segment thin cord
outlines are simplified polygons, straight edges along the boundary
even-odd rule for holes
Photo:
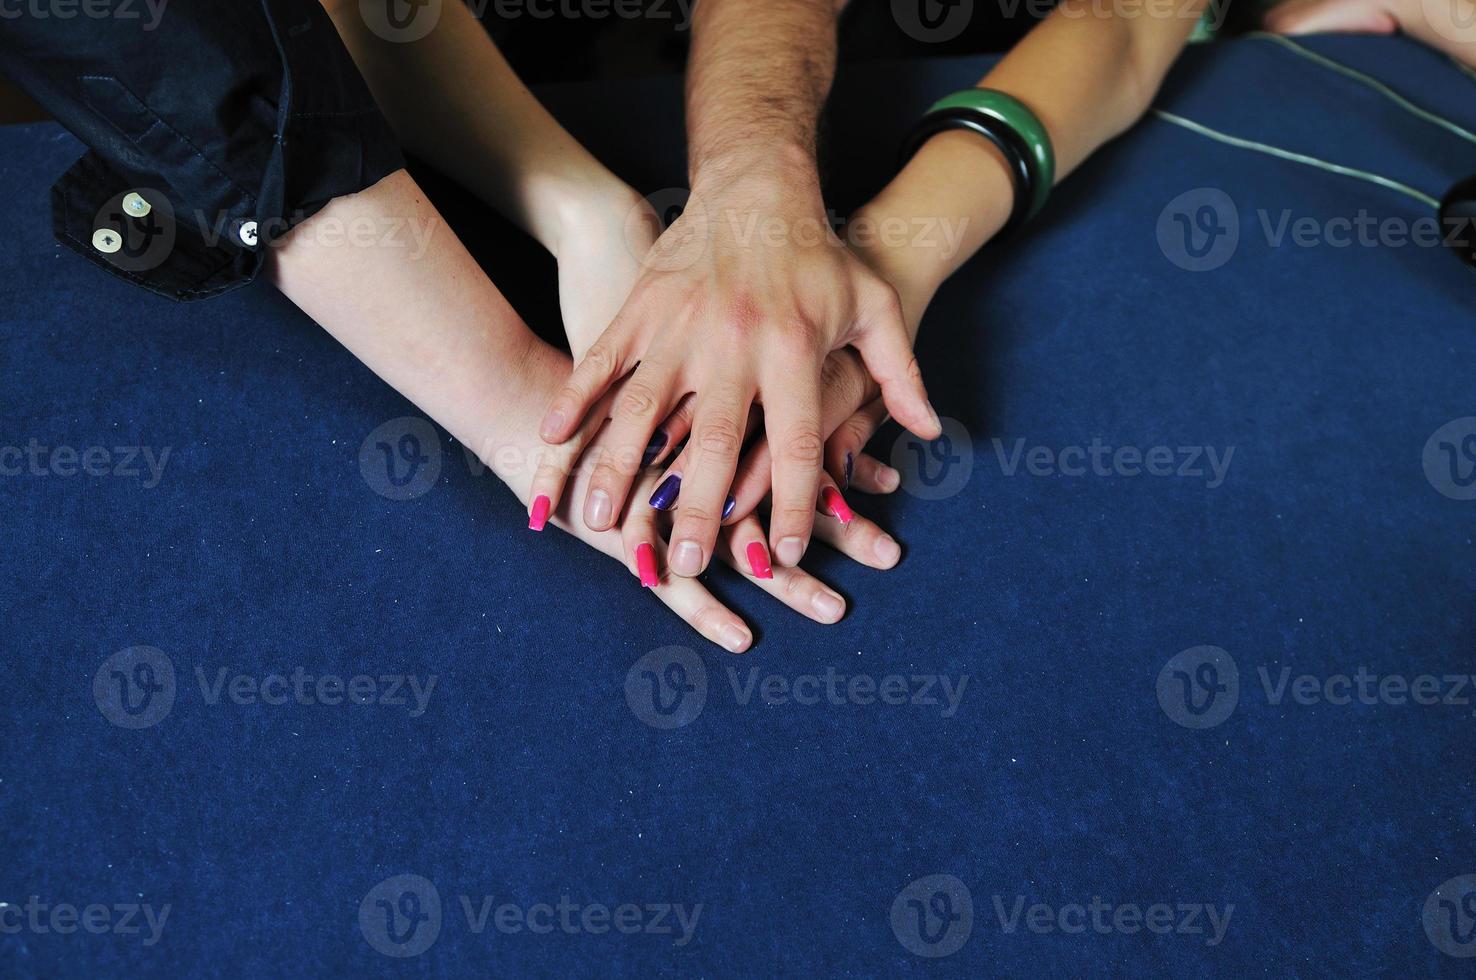
[[[1181,116],[1155,108],[1152,113],[1159,118],[1221,143],[1360,180],[1404,194],[1437,210],[1440,206],[1439,200],[1412,187],[1375,173],[1344,166],[1317,158],[1227,134]],[[1273,42],[1296,54],[1372,89],[1415,116],[1444,129],[1472,143],[1476,143],[1476,134],[1446,119],[1416,105],[1379,80],[1308,49],[1283,36],[1264,32],[1252,32],[1247,36]],[[1461,63],[1456,64],[1469,76],[1476,80],[1476,71]]]
[[[1438,210],[1440,202],[1435,198],[1409,186],[1371,172],[1350,168],[1309,156],[1227,134],[1175,114],[1155,108],[1152,113],[1159,118],[1216,141],[1242,149],[1250,150],[1336,174],[1362,180],[1404,194]]]
[[[1304,47],[1283,36],[1264,32],[1252,32],[1246,36],[1273,42],[1317,64],[1369,87],[1415,116],[1442,128],[1472,143],[1476,143],[1476,134],[1447,119],[1420,107],[1398,93],[1384,83],[1367,74],[1342,64]]]

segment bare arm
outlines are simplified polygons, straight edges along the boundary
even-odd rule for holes
[[[1146,7],[1139,16],[1112,16],[1087,0],[1066,0],[983,77],[979,86],[1002,90],[1021,100],[1035,112],[1050,134],[1056,156],[1059,182],[1099,148],[1131,126],[1146,112],[1204,8],[1206,0],[1196,0],[1187,7],[1175,4],[1170,14],[1155,16]],[[968,132],[946,132],[929,140],[895,179],[861,211],[861,218],[877,223],[887,218],[928,217],[955,222],[964,232],[958,243],[908,244],[903,248],[867,248],[868,259],[880,262],[902,297],[910,328],[915,332],[923,309],[940,284],[1001,229],[1009,215],[1013,190],[1004,159],[989,143]]]
[[[859,351],[897,420],[929,439],[940,431],[903,327],[894,290],[840,245],[828,223],[815,164],[815,131],[835,65],[835,10],[830,0],[701,0],[694,15],[687,90],[687,117],[692,201],[656,243],[630,297],[552,404],[541,431],[551,443],[564,443],[615,382],[629,373],[607,432],[613,452],[596,467],[584,508],[588,527],[607,528],[631,501],[630,486],[653,432],[680,402],[694,396],[689,447],[668,473],[678,490],[650,504],[663,509],[677,502],[670,567],[679,575],[696,576],[708,566],[720,526],[744,515],[726,506],[753,405],[762,404],[763,424],[773,443],[770,545],[779,566],[797,565],[811,538],[823,459],[819,395],[822,365],[828,352],[852,345]]]
[[[389,40],[377,33],[362,17],[359,0],[322,0],[340,34],[395,133],[405,147],[483,198],[558,256],[565,228],[576,227],[595,210],[621,212],[632,203],[629,189],[559,125],[518,78],[469,9],[458,0],[444,2],[433,28],[417,41]]]
[[[687,118],[690,180],[694,188],[739,177],[757,167],[813,190],[819,205],[815,157],[816,127],[834,75],[836,51],[836,10],[824,0],[702,0],[695,9],[687,85]]]
[[[569,358],[535,338],[456,238],[409,175],[400,170],[359,194],[339,198],[272,245],[268,275],[279,289],[373,371],[471,449],[526,503],[537,455],[544,449],[535,432],[546,398],[568,374]],[[666,605],[707,638],[736,653],[747,648],[753,636],[742,621],[695,581],[677,579],[657,583],[653,590]],[[554,512],[553,521],[599,551],[630,564],[618,531],[593,532],[569,521],[566,512]],[[397,236],[344,236],[342,226],[400,228],[405,224],[426,233],[422,250],[413,252],[390,242]],[[807,576],[784,583],[807,603],[824,587]]]
[[[1129,127],[1145,112],[1203,8],[1203,0],[1168,17],[1151,17],[1148,6],[1140,16],[1114,16],[1083,0],[1067,0],[1015,47],[979,84],[1006,91],[1032,108],[1050,133],[1057,158],[1057,179],[1070,173],[1103,144]],[[907,330],[914,337],[926,308],[940,284],[1002,228],[1012,208],[1013,185],[1003,157],[988,142],[969,132],[944,132],[929,140],[890,184],[854,216],[847,235],[859,255],[898,290]],[[859,479],[863,462],[877,483],[884,474],[861,451],[887,415],[875,397],[875,386],[855,358],[840,352],[831,355],[824,401],[827,468],[848,475],[854,463]],[[765,491],[763,467],[748,464],[768,450],[760,445],[747,458],[737,492],[741,499],[756,499]],[[917,219],[931,219],[927,236],[916,234]]]

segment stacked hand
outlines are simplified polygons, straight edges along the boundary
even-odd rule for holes
[[[759,199],[784,183],[745,175],[716,188],[698,188],[686,211],[652,244],[619,312],[581,360],[543,422],[541,433],[550,444],[562,445],[610,419],[592,460],[594,471],[580,508],[586,527],[607,530],[629,509],[632,483],[644,465],[661,458],[685,436],[688,448],[649,503],[662,510],[676,507],[669,567],[674,574],[694,577],[707,567],[722,522],[740,517],[733,492],[753,406],[761,406],[771,481],[769,546],[777,565],[792,567],[800,561],[812,534],[818,500],[834,511],[841,465],[828,483],[823,477],[822,368],[831,352],[851,348],[877,383],[890,414],[926,439],[939,434],[937,417],[927,400],[895,291],[838,241],[821,211],[806,211],[812,187],[781,201]],[[620,221],[625,230],[642,222]]]
[[[846,505],[842,490],[889,493],[901,483],[898,473],[861,451],[888,414],[907,413],[914,431],[933,437],[939,430],[910,349],[916,321],[906,324],[896,290],[886,282],[885,253],[852,253],[820,218],[744,235],[744,211],[725,206],[717,217],[698,200],[663,234],[655,214],[633,191],[623,190],[579,216],[580,233],[558,247],[561,306],[570,346],[581,365],[559,379],[535,473],[519,491],[529,503],[534,527],[547,518],[625,562],[629,570],[700,631],[732,651],[748,647],[748,629],[692,578],[718,557],[794,608],[820,622],[836,622],[845,611],[842,598],[796,567],[812,536],[871,568],[890,569],[901,557],[898,542]],[[771,526],[768,534],[754,513],[765,504]]]

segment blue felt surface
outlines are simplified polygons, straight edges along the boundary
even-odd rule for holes
[[[0,595],[7,682],[0,685],[0,901],[171,907],[160,934],[0,932],[3,975],[951,975],[1470,975],[1426,934],[1426,901],[1443,881],[1476,871],[1471,779],[1472,705],[1273,702],[1258,674],[1471,675],[1476,503],[1440,494],[1421,465],[1432,432],[1475,411],[1474,276],[1437,248],[1268,246],[1257,213],[1415,219],[1419,206],[1389,192],[1225,148],[1149,120],[1071,179],[1027,236],[971,262],[940,294],[923,331],[922,356],[938,406],[972,435],[951,448],[973,471],[952,496],[861,502],[906,544],[905,563],[887,575],[821,557],[815,566],[853,600],[845,621],[822,629],[715,577],[762,634],[744,659],[703,647],[623,570],[561,534],[529,535],[520,506],[441,434],[441,474],[429,493],[401,502],[376,494],[360,471],[360,447],[376,426],[415,412],[266,287],[178,307],[111,280],[50,241],[45,190],[79,148],[49,125],[0,129],[0,447],[109,447],[109,471],[127,467],[114,446],[170,450],[160,477],[13,474],[0,478]],[[1253,40],[1189,53],[1160,104],[1221,128],[1384,171],[1434,192],[1476,168],[1476,148],[1389,108],[1351,84]],[[829,125],[833,199],[847,206],[883,178],[905,123],[940,92],[978,78],[981,61],[909,64],[841,81]],[[679,183],[682,169],[676,80],[549,94],[570,126],[644,191]],[[1223,483],[1192,477],[1003,474],[992,438],[1004,447],[1169,446],[1235,448]],[[212,703],[197,678],[297,670],[311,674],[436,677],[423,713],[390,705]],[[995,909],[1093,902],[1234,907],[1221,943],[1195,933],[1007,931]],[[956,712],[932,705],[742,703],[750,670],[795,682],[804,675],[939,676],[964,687]],[[1425,103],[1476,126],[1476,84],[1405,40],[1320,39],[1316,48],[1374,71]],[[692,934],[589,932],[497,929],[496,907],[560,902],[615,906],[702,905]],[[1218,270],[1189,273],[1165,257],[1156,228],[1171,199],[1220,188],[1237,207],[1241,244]],[[1172,656],[1201,644],[1223,648],[1238,668],[1240,697],[1228,719],[1202,730],[1154,686]],[[178,681],[167,715],[136,731],[109,723],[110,656],[139,644],[163,651]],[[441,900],[440,933],[422,954],[397,960],[376,952],[378,884],[402,873],[424,876]],[[674,644],[698,651],[707,695],[691,723],[667,731],[642,722],[640,657]],[[904,887],[930,875],[954,875],[972,897],[973,923],[961,948],[942,959],[917,957]],[[548,263],[488,244],[482,257],[527,313],[549,326]]]

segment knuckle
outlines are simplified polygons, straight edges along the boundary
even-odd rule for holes
[[[736,456],[741,448],[742,436],[736,423],[726,419],[705,426],[699,436],[697,442],[699,450],[707,456],[726,458]]]
[[[596,489],[611,490],[611,486],[623,478],[625,474],[621,471],[617,454],[602,451],[594,464],[590,487]]]
[[[774,530],[775,536],[786,536],[787,532],[793,532],[797,533],[809,527],[813,521],[814,509],[796,504],[789,504],[781,506],[777,505],[771,511],[771,526]]]
[[[893,320],[901,321],[903,312],[899,295],[896,289],[884,280],[878,279],[878,284],[875,302],[877,310],[882,317]]]
[[[867,276],[867,281],[862,285],[860,294],[862,301],[873,318],[882,321],[901,321],[903,313],[900,297],[896,289],[884,279],[873,274]]]
[[[852,448],[860,447],[868,441],[872,432],[871,420],[867,416],[856,414],[847,419],[837,431],[841,442]]]
[[[852,357],[845,356],[846,352],[838,352],[827,357],[822,365],[821,374],[822,389],[826,396],[844,404],[859,404],[864,392],[864,381]]]
[[[586,353],[579,366],[592,374],[602,378],[608,377],[615,374],[619,362],[619,358],[614,349],[608,342],[602,340],[596,342]]]
[[[782,587],[783,594],[787,597],[798,600],[808,591],[808,582],[804,576],[797,574],[790,574],[785,576],[785,580]]]
[[[708,604],[700,607],[693,613],[689,622],[698,632],[712,640],[717,641],[727,618],[723,610],[715,604]]]
[[[678,522],[679,528],[673,532],[673,539],[688,536],[703,538],[715,536],[719,518],[718,513],[703,504],[684,505],[680,512]]]
[[[645,418],[655,413],[660,403],[657,392],[646,382],[633,379],[626,384],[621,393],[619,403],[619,414],[641,418]]]
[[[765,318],[764,307],[751,295],[743,294],[731,298],[726,305],[724,320],[726,330],[735,338],[746,339],[762,324]]]
[[[818,467],[823,457],[824,441],[817,429],[812,426],[805,426],[790,430],[783,442],[781,452],[784,460],[795,465]]]
[[[905,370],[905,375],[908,381],[914,383],[921,384],[922,378],[922,371],[917,357],[914,354],[909,360]]]
[[[822,352],[822,333],[819,327],[809,318],[796,318],[785,324],[778,334],[776,341],[780,354],[787,359],[805,362],[815,358]]]

